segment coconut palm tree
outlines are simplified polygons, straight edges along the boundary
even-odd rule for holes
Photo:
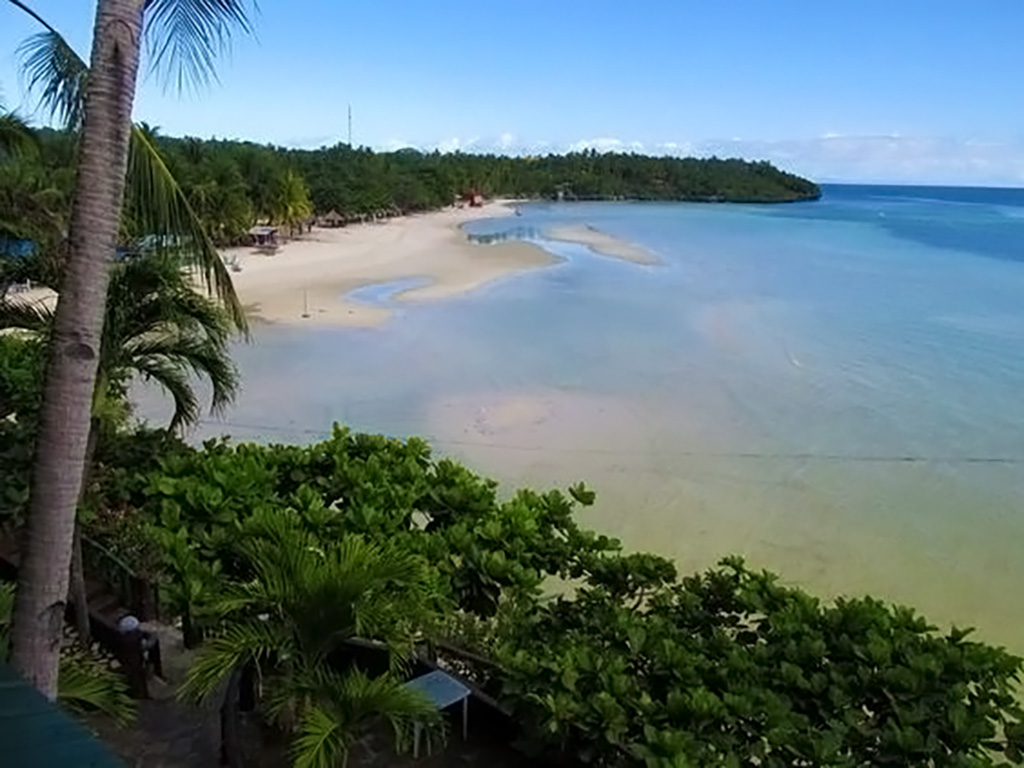
[[[193,380],[195,376],[208,382],[212,391],[211,411],[219,411],[232,401],[237,385],[237,373],[229,357],[230,317],[215,301],[195,291],[192,282],[173,255],[159,253],[120,261],[112,271],[94,392],[83,485],[87,482],[98,440],[127,413],[127,385],[137,376],[160,385],[174,400],[174,412],[169,426],[172,430],[195,423],[201,414]],[[47,303],[27,302],[16,295],[0,297],[0,329],[18,328],[47,342],[53,327],[53,308]],[[83,642],[88,642],[90,629],[79,531],[76,524],[73,541],[70,596],[76,612],[76,627]],[[36,275],[36,282],[45,283],[45,275]]]
[[[51,331],[50,350],[32,479],[29,516],[14,615],[12,662],[16,669],[50,699],[56,696],[60,631],[68,582],[76,509],[82,485],[101,348],[108,279],[119,230],[132,131],[131,121],[144,29],[156,62],[177,77],[177,85],[208,79],[214,57],[234,27],[248,28],[244,0],[98,0],[90,65],[68,80],[58,66],[50,80],[54,96],[85,94],[62,102],[70,109],[82,104],[78,172],[69,230],[69,253]],[[171,221],[170,197],[164,194],[157,219]],[[228,272],[215,264],[207,262],[206,275],[225,277]],[[199,226],[194,239],[196,244],[207,242]],[[14,6],[27,10],[22,0],[9,0]],[[47,24],[51,37],[60,35]]]
[[[357,668],[351,658],[353,638],[379,640],[389,649],[393,668],[400,669],[409,658],[418,632],[433,623],[436,591],[423,562],[402,550],[380,547],[351,535],[327,544],[293,526],[278,513],[276,520],[254,518],[244,533],[251,535],[241,547],[253,577],[235,582],[215,599],[209,610],[222,620],[222,632],[204,642],[181,691],[182,696],[203,701],[250,664],[259,670],[265,716],[292,734],[293,765],[324,767],[344,765],[352,743],[364,727],[380,717],[392,726],[399,747],[414,722],[436,729],[441,723],[437,710],[422,695],[407,688],[391,672],[372,678]],[[274,529],[252,537],[253,525]]]
[[[313,205],[310,198],[308,188],[303,177],[289,168],[282,176],[279,182],[277,192],[275,221],[280,224],[287,225],[292,232],[298,224],[300,228],[303,221],[313,213]]]

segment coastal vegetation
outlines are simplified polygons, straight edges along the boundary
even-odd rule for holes
[[[314,150],[298,150],[233,141],[165,137],[146,126],[150,140],[210,238],[217,244],[240,243],[256,222],[296,228],[314,215],[338,214],[343,220],[356,221],[364,217],[421,211],[445,207],[474,190],[485,196],[549,200],[636,200],[761,202],[766,203],[815,199],[821,194],[814,183],[764,163],[736,159],[655,157],[589,151],[558,155],[523,157],[416,151],[379,152],[341,144]],[[21,162],[34,176],[54,179],[53,186],[67,198],[70,178],[60,179],[61,159],[74,157],[67,149],[67,135],[46,129],[37,135],[43,151]]]
[[[90,535],[163,588],[165,613],[187,616],[199,654],[182,691],[188,698],[206,698],[228,681],[239,696],[248,670],[259,669],[258,711],[290,737],[296,764],[337,764],[366,724],[384,716],[402,746],[413,721],[433,724],[434,738],[445,736],[438,720],[399,684],[410,664],[426,657],[467,679],[512,714],[522,744],[539,759],[605,766],[860,765],[1020,765],[1024,731],[1017,695],[1022,659],[972,639],[965,629],[940,632],[912,610],[867,597],[823,602],[731,557],[706,573],[680,576],[674,564],[656,555],[624,552],[620,543],[579,524],[595,497],[587,487],[500,495],[497,484],[448,459],[434,457],[426,442],[357,434],[336,426],[330,439],[307,446],[240,444],[217,439],[196,450],[167,432],[121,430],[100,448],[86,498]],[[4,392],[16,392],[28,381],[31,355],[12,349],[4,356],[25,366],[9,364],[0,383]],[[26,475],[5,460],[5,487],[23,499]],[[371,672],[359,658],[367,643],[380,649],[384,667]],[[551,578],[564,584],[558,598],[549,593]]]

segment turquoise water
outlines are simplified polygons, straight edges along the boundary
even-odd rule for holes
[[[314,440],[336,419],[370,431],[431,436],[437,448],[509,483],[561,484],[584,478],[599,492],[599,505],[584,519],[623,538],[627,545],[671,554],[685,568],[703,567],[732,551],[825,595],[871,592],[919,607],[936,622],[977,625],[984,636],[1024,651],[1024,612],[1015,596],[1024,573],[1024,191],[832,186],[818,202],[778,206],[600,203],[523,206],[523,216],[470,223],[471,235],[526,237],[567,260],[554,266],[506,278],[468,295],[439,303],[403,305],[387,325],[372,329],[259,328],[256,344],[238,349],[245,391],[224,424],[207,422],[202,431],[263,440]],[[543,241],[544,230],[562,224],[586,224],[657,252],[662,265],[641,266],[595,255],[583,246]],[[364,291],[366,300],[385,301],[399,286]]]

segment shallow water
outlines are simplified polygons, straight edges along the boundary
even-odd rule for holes
[[[237,349],[245,390],[225,422],[207,421],[200,432],[272,441],[317,439],[336,419],[362,430],[433,438],[435,447],[509,483],[562,484],[584,478],[599,492],[598,507],[583,513],[587,522],[621,537],[627,545],[675,556],[684,569],[703,567],[734,551],[824,595],[872,593],[915,605],[936,622],[978,626],[983,636],[1024,652],[1024,612],[1016,596],[1024,571],[1024,191],[864,187],[827,187],[822,201],[781,206],[600,203],[523,206],[523,217],[471,223],[470,234],[531,238],[567,261],[500,281],[466,296],[438,303],[401,305],[386,326],[370,329],[258,327],[255,344]],[[542,240],[547,227],[585,223],[658,253],[664,264],[644,267],[598,256],[581,246]],[[383,302],[403,284],[364,290],[364,300]]]

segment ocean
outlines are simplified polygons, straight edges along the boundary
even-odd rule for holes
[[[707,567],[731,553],[823,596],[870,594],[914,606],[940,626],[977,626],[980,637],[1024,652],[1024,614],[1018,595],[1024,567],[1024,190],[831,185],[819,201],[772,206],[647,203],[524,204],[521,216],[471,222],[470,235],[526,238],[565,259],[556,266],[514,275],[459,298],[433,303],[393,303],[392,293],[417,283],[365,288],[356,298],[398,308],[382,328],[257,327],[254,343],[236,349],[245,387],[237,404],[223,419],[204,422],[199,437],[230,431],[238,440],[309,441],[326,434],[334,420],[364,431],[428,437],[440,454],[453,455],[504,484],[548,487],[583,480],[598,492],[598,505],[580,513],[584,523],[621,538],[626,547],[671,555],[683,571]],[[597,255],[582,245],[544,240],[545,230],[582,223],[656,252],[662,264],[643,266]]]

